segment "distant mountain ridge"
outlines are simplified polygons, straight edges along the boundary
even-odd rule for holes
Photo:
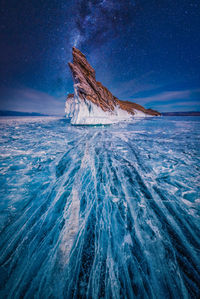
[[[0,110],[0,116],[48,116],[48,115],[35,112],[24,112],[16,111],[4,110]]]
[[[164,116],[200,116],[200,111],[189,111],[185,112],[166,112],[160,113]]]

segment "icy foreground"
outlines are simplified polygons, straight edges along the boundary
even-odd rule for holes
[[[200,290],[199,284],[200,278],[200,197],[198,185],[199,179],[199,142],[200,122],[199,118],[163,118],[146,119],[133,123],[124,123],[103,127],[83,127],[71,126],[65,119],[45,118],[0,119],[1,138],[0,173],[0,262],[1,298],[57,298],[61,299],[82,298],[114,298],[199,298]]]
[[[69,64],[74,82],[74,94],[69,94],[66,101],[66,108],[65,106],[66,117],[71,118],[71,123],[75,125],[108,124],[132,120],[139,117],[154,116],[160,115],[160,113],[150,109],[146,109],[138,104],[126,101],[121,101],[114,96],[112,94],[106,87],[101,84],[101,82],[96,81],[95,71],[88,62],[84,54],[74,47],[73,48],[73,63],[69,63]]]

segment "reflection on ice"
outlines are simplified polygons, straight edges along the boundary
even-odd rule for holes
[[[200,129],[199,119],[163,118],[141,120],[140,122],[117,124],[107,127],[72,127],[63,119],[53,118],[1,119],[1,140],[4,144],[1,148],[0,170],[1,177],[0,230],[1,298],[197,298],[199,294],[200,269],[199,265],[200,233],[199,152],[198,133]]]

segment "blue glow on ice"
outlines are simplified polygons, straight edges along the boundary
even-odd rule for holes
[[[200,293],[199,283],[200,279],[200,229],[199,154],[200,148],[199,144],[200,118],[164,117],[146,119],[132,123],[125,123],[104,127],[73,127],[65,119],[51,118],[1,118],[1,147],[0,172],[1,176],[0,231],[1,298],[152,298],[197,298]]]

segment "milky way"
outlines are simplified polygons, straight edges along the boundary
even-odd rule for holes
[[[87,1],[81,0],[77,2],[76,8],[75,23],[75,29],[72,35],[72,41],[75,46],[79,46],[86,43],[101,45],[106,42],[110,38],[114,38],[120,35],[120,33],[124,28],[126,26],[132,26],[133,22],[133,17],[135,10],[135,5],[134,1],[117,1],[107,0]]]
[[[196,0],[178,0],[174,1],[164,0],[130,0],[95,0],[55,1],[23,0],[15,3],[11,0],[2,2],[0,26],[1,47],[0,70],[0,110],[16,110],[45,112],[46,108],[53,114],[55,110],[63,114],[66,95],[73,92],[73,84],[67,62],[71,60],[71,48],[75,45],[86,55],[89,61],[96,71],[97,79],[110,89],[115,96],[123,100],[130,100],[160,111],[177,111],[200,110],[199,103],[200,83],[200,37],[199,33],[200,23],[200,2]],[[35,94],[42,95],[43,108],[34,101]],[[50,95],[58,104],[52,106],[48,101]],[[168,100],[164,100],[163,94],[172,95]],[[30,96],[25,98],[27,88]]]

